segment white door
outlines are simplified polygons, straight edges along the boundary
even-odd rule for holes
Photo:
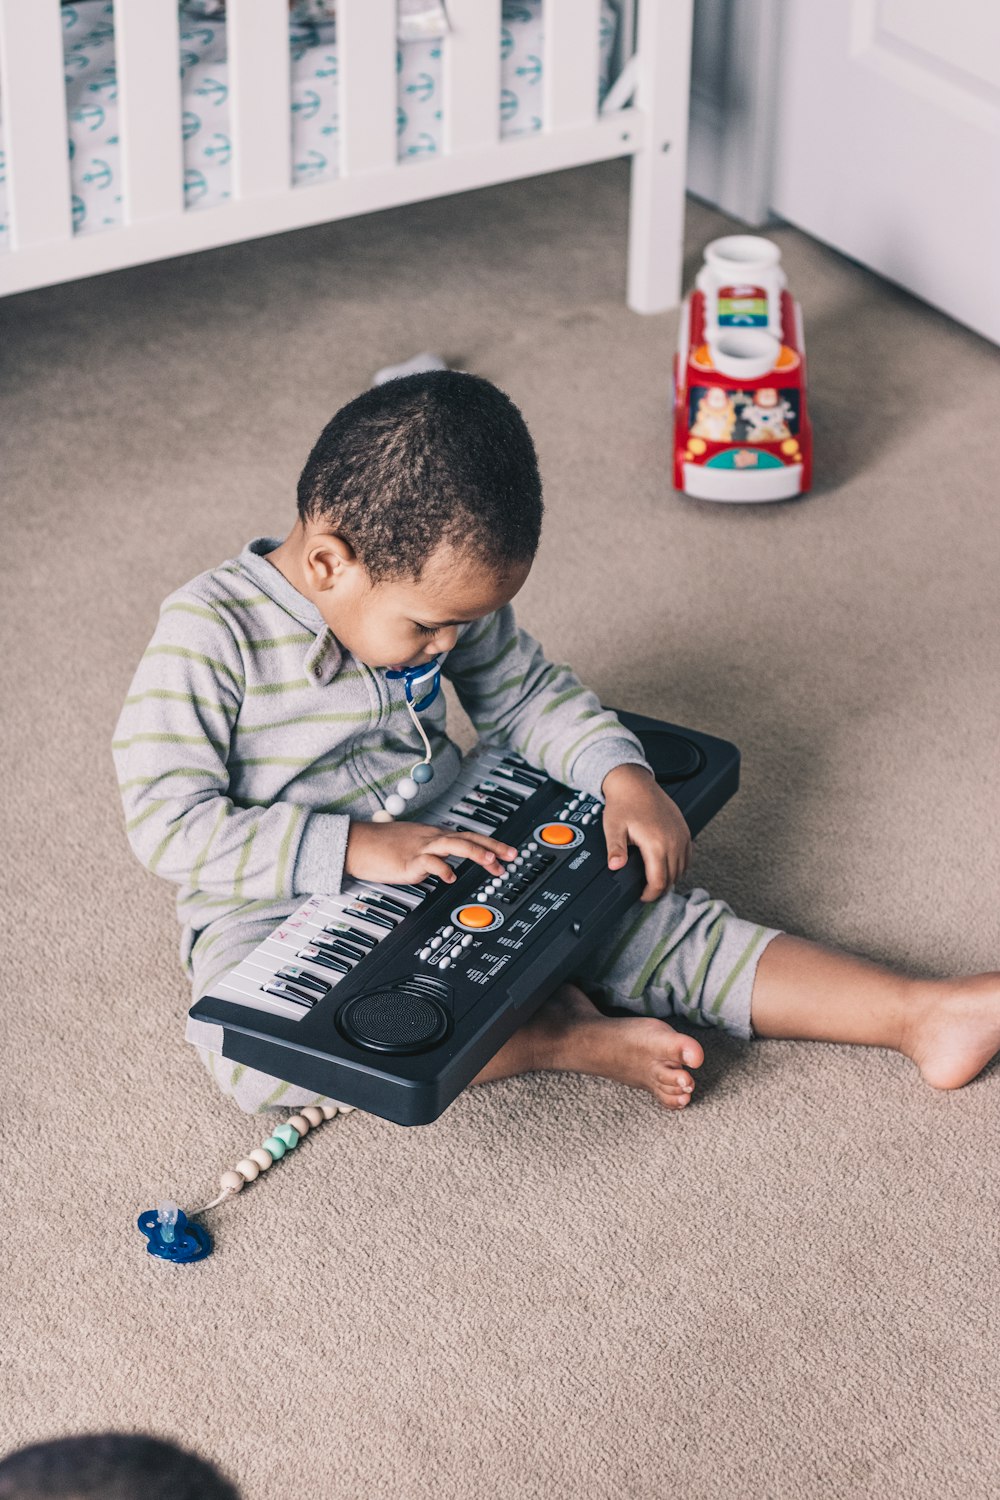
[[[1000,344],[1000,0],[782,0],[777,9],[779,27],[774,174],[771,201],[777,214],[906,288],[992,340]]]

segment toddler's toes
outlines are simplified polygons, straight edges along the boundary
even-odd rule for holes
[[[694,1081],[684,1069],[670,1066],[660,1066],[654,1070],[655,1088],[657,1095],[667,1108],[682,1109],[690,1100],[694,1087]]]
[[[684,1033],[677,1032],[666,1023],[662,1023],[665,1035],[661,1032],[661,1059],[664,1065],[672,1068],[679,1069],[686,1064],[688,1068],[697,1068],[704,1062],[704,1050],[698,1041]]]

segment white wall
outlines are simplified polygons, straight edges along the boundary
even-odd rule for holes
[[[687,179],[689,191],[753,226],[768,223],[776,74],[778,7],[781,0],[695,0]]]

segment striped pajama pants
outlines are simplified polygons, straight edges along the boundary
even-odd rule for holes
[[[779,931],[738,918],[725,902],[713,898],[697,887],[687,895],[669,892],[657,901],[633,908],[610,931],[576,978],[599,1005],[663,1019],[681,1018],[697,1026],[716,1027],[745,1040],[752,1037],[750,1004],[757,964],[766,946]],[[193,1000],[210,991],[219,978],[239,963],[302,903],[301,898],[289,903],[253,903],[246,909],[229,914],[199,934],[187,965],[193,981]],[[217,1029],[189,1019],[187,1034],[218,1086],[248,1113],[323,1102],[325,1098],[222,1057],[207,1044]]]

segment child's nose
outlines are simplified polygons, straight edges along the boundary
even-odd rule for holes
[[[432,644],[432,649],[428,650],[428,656],[451,651],[457,642],[458,632],[456,627],[446,627],[435,635]]]

